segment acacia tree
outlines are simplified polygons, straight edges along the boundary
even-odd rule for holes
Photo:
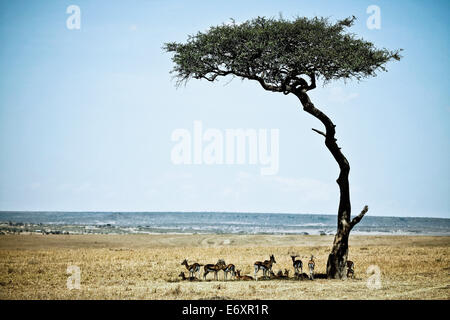
[[[238,24],[234,22],[213,27],[206,31],[188,37],[186,43],[169,42],[164,45],[164,50],[173,53],[172,59],[175,65],[172,71],[177,79],[177,87],[191,79],[203,79],[213,82],[218,78],[228,75],[245,79],[257,81],[265,90],[294,95],[300,100],[303,110],[320,120],[326,131],[311,129],[325,138],[325,144],[340,167],[340,172],[337,182],[340,192],[340,199],[337,218],[337,230],[332,249],[327,262],[327,277],[332,278],[344,278],[348,253],[348,242],[350,231],[363,217],[368,210],[366,205],[358,216],[351,219],[351,208],[349,182],[349,163],[337,143],[335,125],[325,113],[315,107],[308,95],[308,91],[316,88],[316,81],[321,80],[325,83],[341,79],[355,79],[359,80],[376,75],[376,71],[386,71],[385,66],[389,60],[400,60],[399,50],[378,49],[370,42],[358,38],[346,31],[355,21],[355,16],[332,23],[326,18],[313,18],[297,17],[292,21],[281,18],[277,19],[260,17]]]

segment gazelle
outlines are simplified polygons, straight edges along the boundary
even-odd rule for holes
[[[200,271],[200,267],[203,265],[196,263],[191,264],[193,265],[189,265],[187,259],[183,259],[185,260],[180,264],[183,265],[184,265],[189,272],[190,276],[190,277],[194,277],[194,273],[199,273]]]
[[[352,279],[353,277],[354,279],[354,265],[353,261],[347,260],[347,278],[348,278],[350,274]]]
[[[204,272],[203,277],[205,281],[206,279],[206,275],[210,272],[214,272],[214,279],[217,280],[218,280],[218,271],[223,270],[223,268],[225,265],[225,264],[224,260],[221,259],[220,258],[216,264],[206,264],[204,267]]]
[[[227,275],[230,271],[231,275],[231,279],[235,278],[236,274],[235,270],[235,266],[234,264],[230,264],[226,265],[224,261],[222,259],[223,263],[222,269],[224,272],[224,279],[227,280]]]
[[[301,260],[295,260],[295,258],[299,256],[295,255],[291,257],[293,264],[293,265],[295,272],[295,273],[299,273],[299,274],[303,273],[302,267],[303,269],[303,264]],[[299,270],[300,268],[300,272]]]
[[[241,276],[240,273],[241,270],[236,270],[236,277],[238,280],[242,280],[246,281],[253,280],[253,277],[246,275]]]
[[[274,279],[287,279],[289,274],[289,272],[286,268],[283,275],[283,273],[282,270],[279,270],[276,275],[271,271],[270,272],[270,277]]]
[[[178,276],[182,278],[182,280],[187,280],[192,281],[199,280],[195,277],[192,277],[186,278],[185,274],[183,273],[185,272],[181,272]]]
[[[311,258],[309,262],[308,263],[309,272],[309,276],[311,280],[314,280],[314,270],[315,266],[314,257],[315,256],[311,255]]]
[[[299,280],[303,280],[304,278],[303,273],[301,273],[295,272],[294,274],[294,278]]]
[[[275,262],[276,263],[275,259],[273,255],[270,255],[270,260],[265,260],[264,262],[258,261],[254,262],[255,277],[257,280],[257,273],[261,268],[263,271],[263,277],[268,276],[270,271],[272,271],[272,266]]]

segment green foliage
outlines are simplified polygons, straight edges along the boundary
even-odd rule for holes
[[[220,76],[232,75],[251,80],[257,80],[267,90],[289,93],[300,84],[306,83],[302,77],[307,74],[313,81],[317,77],[325,81],[354,78],[358,80],[375,75],[377,70],[386,71],[385,64],[392,59],[400,60],[399,50],[391,51],[384,49],[378,49],[370,42],[357,38],[352,34],[344,32],[354,23],[355,17],[331,23],[325,18],[311,18],[299,17],[292,21],[280,19],[259,17],[240,24],[233,23],[212,27],[207,31],[189,37],[186,43],[167,42],[163,48],[168,52],[174,52],[172,59],[175,65],[172,71],[176,76],[178,85],[192,78],[213,81]]]

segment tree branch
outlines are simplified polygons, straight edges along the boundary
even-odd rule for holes
[[[262,77],[258,76],[250,70],[249,66],[247,66],[247,74],[242,73],[238,71],[230,69],[231,70],[221,70],[216,67],[208,65],[211,69],[203,75],[202,75],[197,78],[203,78],[209,81],[213,82],[218,76],[222,76],[233,75],[238,77],[242,77],[244,79],[254,80],[258,81],[263,88],[268,91],[279,92],[284,91],[280,87],[272,85],[266,83]],[[206,77],[207,74],[212,74],[210,78]]]
[[[309,75],[311,82],[311,83],[307,89],[307,91],[311,90],[316,88],[316,80],[315,73],[313,72]]]
[[[252,79],[255,80],[257,80],[264,89],[270,91],[277,92],[281,92],[282,90],[281,88],[271,85],[265,83],[263,79],[260,77],[256,76]]]
[[[363,209],[359,215],[352,219],[352,220],[350,224],[350,228],[353,228],[356,224],[360,222],[360,221],[368,211],[368,206],[366,205]]]
[[[316,132],[321,135],[323,135],[326,139],[326,134],[323,132],[314,128],[311,129]]]

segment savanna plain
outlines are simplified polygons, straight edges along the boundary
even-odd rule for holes
[[[325,278],[327,257],[333,241],[333,236],[297,235],[163,235],[137,234],[115,235],[111,234],[75,235],[54,235],[23,234],[0,236],[0,299],[250,299],[450,299],[450,236],[373,236],[351,235],[349,257],[355,264],[355,278],[346,280],[329,280]],[[186,258],[191,265],[194,261],[201,264],[216,263],[218,259],[224,259],[227,264],[231,263],[241,270],[241,275],[253,275],[253,262],[269,259],[270,253],[275,256],[274,272],[290,270],[288,279],[247,281],[224,279],[224,274],[221,270],[216,281],[213,274],[208,274],[206,280],[190,281],[181,279],[178,275],[182,272],[188,275],[186,268],[180,264]],[[310,256],[315,255],[316,277],[315,281],[294,279],[291,255],[298,255],[304,264],[304,271]],[[73,275],[67,272],[69,266],[78,266],[80,271],[80,289],[69,289],[67,285]]]

